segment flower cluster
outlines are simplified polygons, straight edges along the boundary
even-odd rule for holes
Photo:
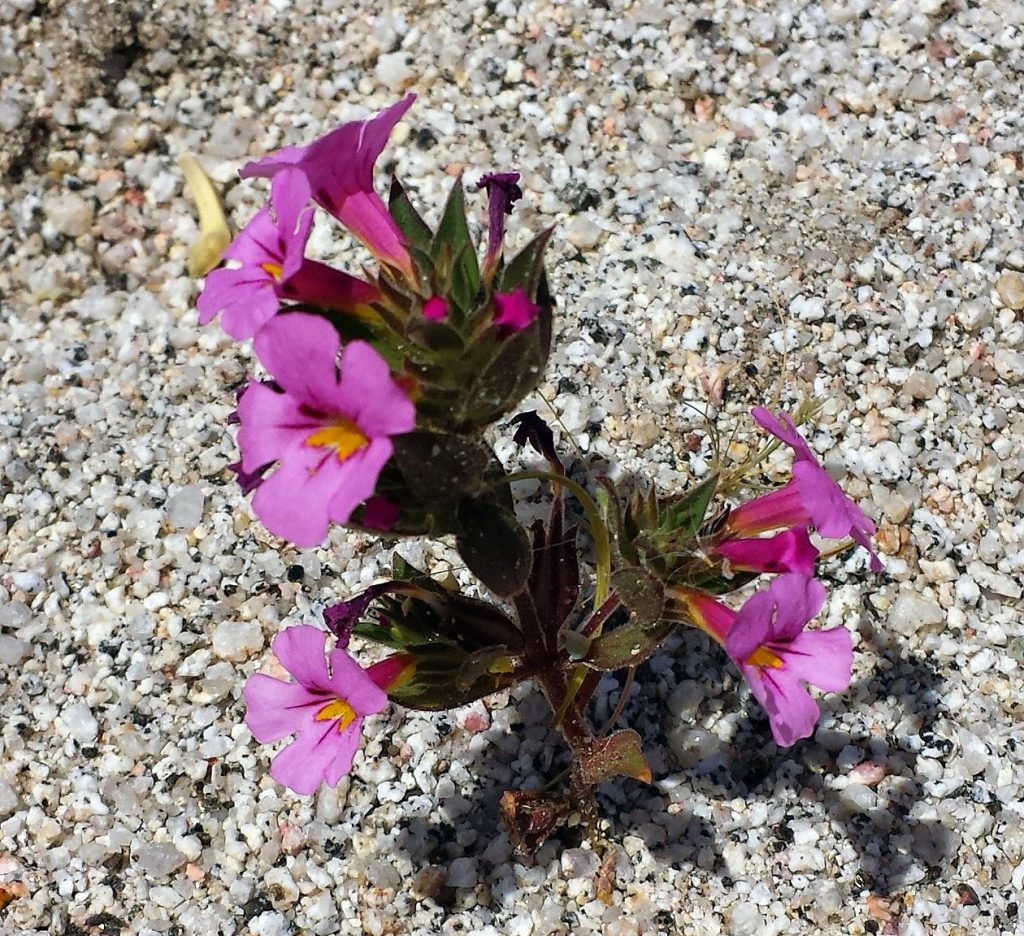
[[[487,236],[482,259],[473,236],[461,179],[454,184],[435,226],[428,225],[396,179],[385,202],[374,187],[374,167],[393,129],[413,104],[412,94],[371,119],[346,124],[308,145],[288,147],[243,167],[242,177],[270,178],[270,198],[224,252],[225,264],[209,274],[197,307],[203,324],[218,317],[232,338],[251,341],[265,374],[248,382],[237,403],[240,484],[267,530],[303,548],[323,545],[332,524],[388,536],[449,536],[480,587],[471,595],[396,558],[392,579],[325,610],[325,625],[337,644],[327,656],[327,631],[307,625],[289,627],[274,639],[273,653],[295,681],[258,673],[246,685],[247,725],[260,743],[295,738],[274,757],[271,776],[301,794],[335,783],[351,770],[364,720],[389,703],[426,711],[457,707],[528,679],[541,686],[574,757],[566,792],[509,791],[501,807],[514,842],[528,852],[571,815],[592,808],[596,785],[618,775],[649,782],[652,776],[636,731],[592,728],[586,713],[603,673],[635,668],[682,627],[698,627],[725,649],[766,711],[776,743],[788,746],[812,734],[821,712],[807,686],[841,693],[852,679],[853,640],[846,628],[809,628],[824,606],[827,591],[817,576],[822,538],[864,546],[873,571],[882,565],[872,546],[873,524],[825,470],[789,415],[755,407],[753,417],[772,438],[753,465],[783,443],[795,457],[787,483],[737,504],[752,466],[736,469],[719,460],[708,478],[686,491],[668,496],[588,475],[585,464],[564,465],[552,430],[532,411],[516,415],[514,441],[542,456],[545,466],[510,472],[498,458],[488,436],[539,383],[549,355],[554,305],[542,259],[551,231],[544,231],[508,260],[504,250],[506,218],[522,195],[517,172],[487,173],[475,186],[487,199]],[[317,206],[368,247],[378,266],[355,275],[306,256]],[[510,484],[523,478],[550,483],[549,516],[526,527],[518,518]],[[383,660],[364,669],[347,651],[353,635],[388,649]],[[580,506],[593,552],[577,544],[577,527],[567,525],[569,497]],[[722,597],[755,587],[736,608]]]

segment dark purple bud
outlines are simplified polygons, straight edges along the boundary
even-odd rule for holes
[[[515,416],[510,422],[518,426],[512,440],[521,447],[528,444],[539,454],[546,459],[555,471],[561,474],[565,473],[564,467],[557,453],[555,446],[553,432],[546,422],[533,411],[526,411]]]
[[[324,617],[327,627],[337,638],[339,647],[347,648],[352,631],[366,612],[370,605],[379,595],[394,590],[395,582],[386,582],[375,585],[351,599],[324,608]]]
[[[489,198],[488,215],[488,245],[485,269],[493,272],[501,255],[505,225],[505,215],[511,214],[514,203],[522,197],[523,193],[518,183],[520,176],[519,172],[488,173],[480,178],[476,186],[477,190],[486,189]]]
[[[242,491],[243,495],[247,495],[258,488],[264,482],[264,476],[271,467],[273,463],[268,463],[251,472],[247,472],[243,471],[241,462],[236,462],[227,467],[236,474],[236,479],[239,484]]]

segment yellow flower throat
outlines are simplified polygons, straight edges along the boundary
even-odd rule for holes
[[[369,439],[362,431],[355,422],[342,416],[338,416],[332,424],[317,431],[308,437],[307,444],[316,447],[326,447],[334,449],[340,461],[346,460],[369,443]]]
[[[338,719],[338,732],[342,732],[356,720],[357,714],[350,704],[342,699],[337,699],[322,707],[315,717],[317,721]]]
[[[762,645],[748,658],[747,663],[754,666],[776,668],[780,668],[784,665],[782,659]]]

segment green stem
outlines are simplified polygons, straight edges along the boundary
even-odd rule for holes
[[[596,559],[594,607],[595,611],[600,608],[610,593],[611,565],[611,548],[609,531],[602,518],[596,503],[581,485],[563,475],[551,471],[539,470],[525,470],[510,474],[503,480],[509,483],[521,480],[544,480],[563,485],[570,490],[580,503],[587,517],[595,543],[595,555]]]

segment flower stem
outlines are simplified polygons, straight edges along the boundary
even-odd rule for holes
[[[610,592],[611,566],[611,554],[610,535],[595,502],[581,485],[563,475],[543,470],[524,470],[507,475],[504,481],[509,483],[521,480],[544,480],[563,485],[570,490],[580,503],[586,515],[594,539],[596,564],[595,581],[594,610],[598,610],[608,597]]]

